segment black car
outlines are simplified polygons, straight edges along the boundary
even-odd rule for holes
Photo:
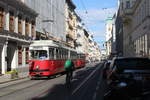
[[[115,91],[116,92],[111,92],[109,90],[109,99],[107,100],[112,100],[110,98],[117,97],[119,97],[114,99],[117,99],[119,99],[117,98],[124,100],[131,100],[128,98],[143,98],[137,100],[150,100],[149,96],[150,94],[150,59],[146,58],[134,57],[128,57],[128,58],[123,57],[121,58],[114,58],[112,61],[111,66],[110,64],[110,69],[108,78],[108,82],[111,90]],[[111,96],[110,97],[110,92],[111,94]],[[135,99],[130,99],[133,100]],[[106,100],[108,99],[104,99]],[[107,96],[108,98],[108,95]]]
[[[144,78],[146,74],[147,77],[147,73],[149,77],[150,71],[150,59],[147,58],[133,57],[124,58],[126,57],[122,58],[124,57],[121,58],[114,58],[110,66],[109,73],[110,71],[108,78],[111,80],[117,78],[128,76],[134,76],[134,78]]]
[[[104,64],[103,71],[103,78],[106,79],[107,79],[107,77],[109,73],[110,66],[111,62],[111,60],[107,60]]]

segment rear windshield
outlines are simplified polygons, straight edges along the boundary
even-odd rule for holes
[[[126,69],[150,69],[150,60],[148,59],[120,59],[116,60],[115,66],[116,64],[117,68]]]

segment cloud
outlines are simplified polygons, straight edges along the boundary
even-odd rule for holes
[[[88,12],[86,14],[85,10],[77,10],[77,12],[83,21],[84,24],[85,22],[85,26],[87,26],[90,32],[91,31],[93,34],[93,36],[96,42],[97,41],[99,43],[103,41],[105,41],[105,22],[108,16],[113,16],[115,14],[116,10],[116,8],[99,9],[94,9],[94,8],[92,9],[87,9]]]
[[[109,16],[111,16],[115,13],[116,9],[117,8],[108,8],[106,9],[90,9],[86,10],[88,11],[86,14],[85,10],[79,10],[77,11],[78,13],[81,17],[83,21],[84,23],[85,21],[85,24],[89,25],[94,24],[95,26],[95,23],[105,23],[106,18]]]

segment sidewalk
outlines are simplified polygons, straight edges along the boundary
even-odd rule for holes
[[[13,79],[11,74],[8,74],[0,75],[0,84],[6,83],[12,81],[23,79],[29,77],[29,75],[28,68],[24,67],[20,69],[18,69],[18,73],[17,77],[14,78]]]
[[[10,74],[4,74],[6,75],[1,75],[0,78],[0,84],[6,83],[12,81],[23,79],[28,77],[28,75],[26,74],[19,76],[16,78],[14,78],[12,79]]]

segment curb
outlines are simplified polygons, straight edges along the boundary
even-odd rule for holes
[[[25,77],[13,79],[7,80],[9,81],[0,82],[0,84],[8,83],[11,82],[23,79],[30,77],[28,76]]]

